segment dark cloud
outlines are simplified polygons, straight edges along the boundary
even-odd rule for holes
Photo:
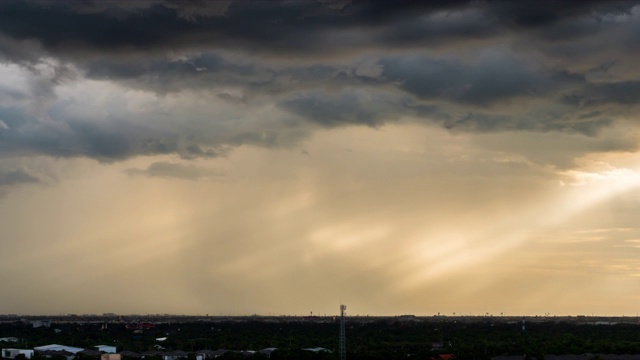
[[[158,0],[120,1],[0,1],[0,61],[28,74],[20,89],[0,84],[0,150],[5,156],[43,154],[59,157],[85,156],[108,162],[140,155],[175,154],[185,159],[222,156],[233,147],[248,144],[273,147],[290,146],[318,126],[329,127],[348,125],[378,126],[407,117],[439,124],[454,131],[568,131],[593,136],[620,116],[633,113],[640,98],[637,75],[623,73],[634,63],[634,46],[639,26],[636,1],[440,1],[222,1],[218,2]],[[67,109],[73,101],[61,97],[59,89],[84,80],[152,93],[157,104],[174,101],[175,93],[201,111],[195,115],[147,106],[143,111],[134,102],[86,104],[97,108],[118,107],[118,112],[99,111],[77,114]]]
[[[128,86],[150,90],[159,93],[177,92],[187,89],[207,89],[227,85],[238,85],[248,88],[264,89],[268,90],[274,88],[275,71],[251,62],[239,63],[235,62],[215,53],[205,53],[187,58],[173,59],[162,57],[153,60],[141,59],[134,61],[129,61],[125,59],[113,61],[99,60],[89,63],[86,68],[85,76],[91,79],[117,81],[126,82]]]
[[[476,109],[460,114],[459,107],[441,106],[421,102],[407,96],[402,96],[392,93],[370,91],[347,91],[331,93],[321,92],[309,92],[296,95],[279,103],[280,107],[313,123],[326,127],[332,127],[350,125],[362,125],[375,127],[407,117],[415,118],[424,123],[435,123],[453,131],[477,132],[529,131],[540,132],[557,131],[578,133],[589,136],[595,136],[604,128],[612,125],[613,121],[606,115],[598,111],[563,110],[559,111],[528,109],[511,109],[491,112],[487,109]]]
[[[563,100],[572,105],[583,107],[591,107],[605,104],[632,105],[640,104],[640,81],[626,81],[624,82],[594,84],[590,84],[584,87],[580,90],[569,94],[565,94]]]
[[[469,114],[456,118],[450,118],[442,122],[447,129],[478,132],[512,131],[534,131],[538,132],[557,131],[565,131],[574,132],[590,136],[594,136],[598,134],[600,130],[611,125],[613,120],[601,116],[597,113],[591,113],[589,117],[580,119],[579,122],[564,118],[558,114],[552,114],[528,113],[516,115],[491,114],[485,113],[478,112]]]
[[[124,120],[110,119],[104,124],[72,118],[66,118],[64,123],[57,122],[56,117],[67,115],[52,113],[52,122],[43,122],[16,109],[0,108],[4,126],[0,128],[0,150],[4,156],[47,155],[55,157],[88,157],[107,162],[121,160],[140,155],[177,154],[183,158],[206,157],[215,157],[224,155],[228,149],[223,143],[209,143],[185,136],[177,131],[166,133],[154,128],[143,125],[136,126]]]
[[[308,135],[308,130],[300,127],[298,122],[290,118],[271,120],[264,118],[243,122],[232,119],[217,121],[184,113],[185,109],[167,113],[162,109],[139,113],[124,110],[121,114],[115,114],[117,109],[92,117],[79,117],[64,106],[48,110],[48,119],[43,120],[19,108],[0,106],[0,118],[4,119],[0,127],[0,154],[5,157],[16,156],[45,155],[56,157],[88,157],[103,162],[119,161],[136,156],[174,154],[184,159],[224,157],[234,148],[243,145],[251,145],[276,148],[289,147]]]
[[[427,2],[423,1],[357,1],[338,7],[320,1],[278,2],[256,1],[213,2],[137,1],[84,2],[72,1],[3,1],[0,13],[0,31],[17,40],[37,39],[50,51],[65,51],[80,46],[104,51],[123,50],[130,48],[210,46],[274,52],[284,51],[296,53],[312,52],[343,51],[349,48],[374,45],[383,42],[388,46],[414,44],[430,46],[447,41],[494,35],[506,29],[524,29],[548,27],[568,19],[629,11],[635,1],[610,2],[604,1],[490,1],[481,3],[466,1]],[[366,28],[362,35],[349,41],[335,32]],[[25,18],[39,26],[25,26]],[[470,8],[475,11],[465,14]]]
[[[192,165],[187,165],[169,162],[154,162],[145,169],[130,169],[126,170],[126,173],[133,176],[142,175],[142,176],[168,178],[174,178],[188,180],[211,179],[219,178],[224,175],[224,173],[216,169],[203,168]]]
[[[313,122],[326,127],[330,127],[353,124],[370,126],[374,127],[395,119],[407,112],[405,103],[408,99],[374,91],[365,92],[345,91],[334,93],[316,92],[299,94],[280,102],[279,106],[293,113],[308,119]]]
[[[0,169],[0,187],[4,186],[13,185],[33,183],[38,183],[42,181],[39,178],[28,171],[24,169],[18,169],[6,170]]]
[[[14,188],[26,185],[45,184],[55,179],[55,176],[41,166],[38,165],[37,162],[31,162],[33,166],[28,166],[24,164],[30,162],[25,160],[23,164],[21,159],[2,159],[0,162],[0,198],[4,197],[7,194]]]
[[[385,59],[381,60],[384,70],[382,75],[389,80],[398,83],[401,88],[421,98],[431,99],[435,98],[476,105],[488,105],[522,95],[540,95],[547,91],[548,87],[543,76],[532,69],[528,69],[525,62],[510,58],[496,56],[469,63],[464,63],[455,59],[433,59],[418,57],[402,57]]]
[[[79,7],[77,1],[34,2],[20,1],[9,1],[1,3],[0,20],[0,31],[10,37],[19,41],[36,39],[49,51],[60,55],[71,50],[82,48],[98,51],[125,51],[129,48],[177,47],[201,45],[214,43],[225,48],[244,46],[268,49],[275,47],[291,48],[306,44],[300,31],[293,31],[295,27],[306,23],[312,27],[315,22],[305,18],[309,9],[318,7],[314,2],[300,2],[295,6],[282,6],[276,3],[259,1],[255,2],[240,1],[235,4],[229,16],[208,16],[207,7],[193,7],[191,2],[180,3],[164,1],[152,1],[138,8],[128,7],[127,2],[110,2],[112,6],[89,8]],[[24,19],[28,19],[39,26],[24,26]]]

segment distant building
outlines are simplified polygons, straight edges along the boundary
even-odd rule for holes
[[[214,359],[222,356],[228,352],[229,351],[224,349],[221,349],[217,350],[200,350],[195,353],[196,354],[196,358],[197,360],[201,360]]]
[[[49,344],[51,345],[46,345],[42,346],[34,347],[35,352],[50,351],[66,351],[70,353],[75,354],[79,352],[84,350],[83,348],[79,348],[75,347],[56,344]]]
[[[627,354],[620,355],[616,354],[591,354],[569,355],[559,355],[549,354],[544,356],[544,359],[555,360],[590,360],[596,358],[604,360],[640,360],[640,355],[636,354],[633,355]],[[497,356],[492,358],[492,360],[523,360],[523,355],[513,355],[511,356]]]
[[[188,353],[185,352],[180,350],[176,350],[174,351],[168,352],[163,354],[162,356],[163,360],[172,360],[185,359],[188,357]],[[102,359],[105,360],[112,360],[110,359]]]
[[[152,350],[144,352],[141,354],[143,358],[148,357],[162,356],[163,354],[163,352],[155,350]]]
[[[2,358],[9,359],[13,359],[18,355],[23,354],[29,360],[32,356],[33,358],[34,350],[19,349],[5,348],[3,349],[2,350]]]
[[[75,358],[76,354],[73,353],[66,350],[43,350],[41,351],[37,351],[36,354],[41,357],[47,358],[60,357],[62,356],[68,360],[72,360]]]
[[[84,358],[99,359],[102,354],[101,352],[96,350],[90,349],[86,349],[75,354],[78,355],[82,355]]]
[[[397,317],[397,321],[402,322],[413,322],[417,321],[417,317],[414,315],[402,315]]]
[[[141,358],[142,356],[142,355],[136,352],[125,350],[118,353],[120,354],[122,358]]]
[[[3,337],[5,338],[0,338],[0,342],[19,342],[20,339],[16,337]]]
[[[121,360],[121,354],[109,353],[105,354],[102,354],[100,358],[100,360]]]
[[[266,355],[269,359],[270,358],[273,351],[277,350],[277,348],[267,348],[260,350],[259,353],[262,354]]]
[[[453,354],[440,354],[432,358],[432,360],[455,360],[458,358]]]
[[[49,320],[34,320],[32,321],[31,321],[33,328],[46,327],[48,327],[47,328],[51,326],[51,321]]]
[[[114,354],[118,351],[116,351],[116,346],[100,345],[98,345],[93,347],[97,349],[97,350],[105,353]]]

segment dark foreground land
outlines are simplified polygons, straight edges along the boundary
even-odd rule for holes
[[[299,359],[320,360],[338,359],[339,318],[329,317],[207,317],[153,316],[113,316],[20,317],[16,316],[0,317],[0,337],[16,337],[19,342],[0,342],[2,348],[32,349],[37,346],[56,344],[92,349],[97,345],[116,345],[118,352],[126,350],[141,353],[151,350],[171,351],[180,350],[190,353],[189,358],[194,359],[198,350],[259,350],[267,348],[278,348],[270,355],[273,360]],[[398,317],[347,317],[346,322],[347,356],[348,360],[367,359],[430,359],[440,354],[454,354],[459,360],[488,359],[503,355],[517,355],[522,357],[542,359],[553,354],[640,354],[640,325],[636,317],[599,319],[590,317],[544,318],[527,318],[525,332],[522,328],[523,317],[424,317],[402,316]],[[219,359],[234,359],[265,358],[268,356],[257,352],[253,355],[230,351]],[[332,352],[314,352],[303,349],[324,347]],[[588,358],[599,358],[595,355]]]

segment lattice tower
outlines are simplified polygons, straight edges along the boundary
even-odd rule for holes
[[[340,326],[339,349],[339,360],[346,360],[346,346],[345,323],[345,319],[346,305],[340,305]]]

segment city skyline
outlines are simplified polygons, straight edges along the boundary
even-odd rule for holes
[[[375,1],[328,0],[266,1],[234,0],[177,2],[170,0],[97,1],[9,0],[0,3],[0,281],[0,313],[36,314],[147,313],[202,314],[335,314],[341,302],[360,314],[385,315],[474,314],[635,316],[640,301],[640,191],[639,111],[640,97],[640,1]]]

